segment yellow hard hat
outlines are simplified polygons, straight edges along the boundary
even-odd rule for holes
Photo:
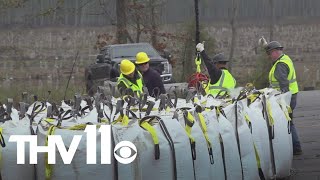
[[[135,65],[129,60],[125,59],[121,61],[120,66],[120,70],[122,74],[127,75],[132,74],[130,73],[134,72],[135,68]]]
[[[139,52],[138,54],[137,52],[136,58],[136,62],[134,63],[138,64],[141,64],[146,63],[150,61],[150,59],[146,53],[144,52]]]

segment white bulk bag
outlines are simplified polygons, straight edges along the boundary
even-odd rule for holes
[[[249,105],[249,107],[246,105],[244,107],[244,112],[249,118],[251,125],[252,133],[252,137],[257,151],[260,159],[260,166],[262,171],[265,178],[266,179],[272,179],[273,177],[271,160],[270,145],[267,125],[263,115],[263,108],[262,101],[261,99],[257,99]],[[246,104],[247,98],[241,101],[245,104]]]
[[[210,179],[224,180],[225,178],[225,172],[222,152],[221,151],[220,137],[219,128],[219,124],[214,110],[210,110],[212,111],[206,111],[202,112],[202,116],[203,114],[205,121],[206,126],[207,124],[207,133],[211,142],[213,155],[214,164],[210,165]]]
[[[224,108],[224,111],[226,115],[228,120],[230,121],[233,126],[234,129],[237,128],[238,132],[238,134],[237,134],[235,129],[234,131],[236,136],[238,136],[241,155],[241,161],[243,172],[243,178],[246,179],[259,179],[258,169],[257,164],[254,147],[252,136],[250,132],[250,130],[245,120],[245,118],[243,112],[243,106],[244,106],[241,101],[238,101],[238,103],[235,103],[228,106]],[[236,104],[237,106],[237,113],[238,123],[236,127],[236,106]]]
[[[290,175],[290,170],[292,166],[293,153],[292,146],[292,137],[290,133],[290,126],[288,125],[288,121],[286,116],[284,112],[277,101],[277,97],[273,95],[270,95],[267,99],[268,102],[267,105],[269,108],[269,112],[273,113],[271,115],[274,120],[274,137],[272,141],[273,143],[274,155],[276,170],[276,175],[278,178],[282,177],[286,177]]]
[[[219,132],[221,136],[223,145],[222,149],[223,149],[222,155],[223,154],[224,154],[225,166],[227,175],[227,179],[242,179],[242,172],[241,167],[240,156],[238,151],[237,142],[235,134],[235,131],[231,123],[226,118],[223,114],[219,113],[218,120],[219,128]]]
[[[176,161],[177,173],[177,179],[180,180],[195,180],[193,166],[190,143],[189,140],[188,136],[186,134],[184,129],[177,120],[172,119],[172,117],[166,116],[162,117],[161,117],[168,130],[168,131],[174,142],[175,152]]]
[[[96,160],[97,164],[88,164],[86,159],[87,155],[87,141],[93,141],[87,139],[86,133],[82,130],[69,130],[72,124],[68,123],[68,126],[64,126],[63,129],[55,128],[53,135],[61,135],[61,136],[66,147],[69,147],[74,135],[82,135],[82,137],[76,152],[70,164],[64,164],[64,163],[56,147],[56,164],[46,166],[45,153],[38,153],[38,164],[36,165],[37,171],[37,176],[38,180],[46,180],[46,168],[51,170],[51,180],[57,179],[81,179],[85,180],[90,179],[93,177],[101,179],[108,177],[113,178],[115,174],[114,173],[114,162],[112,157],[111,164],[101,164],[101,134],[97,127],[96,136]],[[38,146],[45,146],[45,142],[48,134],[48,130],[47,128],[51,126],[42,121],[38,128],[37,134],[38,138]],[[111,144],[111,149],[113,149],[112,142]],[[62,125],[66,125],[66,123],[62,123]],[[113,153],[110,154],[113,156]]]
[[[37,123],[41,120],[41,119],[46,117],[47,115],[47,107],[51,105],[50,103],[46,102],[47,103],[43,102],[37,101],[35,102],[29,106],[29,107],[26,113],[27,114],[30,116],[35,115],[34,119],[32,120]]]
[[[1,125],[2,131],[2,135],[4,139],[6,147],[1,147],[1,174],[3,180],[10,180],[31,179],[35,179],[35,166],[29,162],[29,143],[25,143],[25,164],[17,164],[17,142],[9,142],[10,135],[30,135],[31,133],[29,126],[30,122],[28,118],[26,117],[19,121],[17,120],[7,121]]]
[[[124,164],[118,163],[118,179],[128,180],[133,179],[174,179],[174,162],[176,165],[176,173],[177,179],[193,179],[193,172],[191,155],[186,157],[186,149],[190,148],[188,139],[179,123],[176,121],[170,118],[170,122],[164,122],[167,120],[162,120],[168,130],[173,141],[175,153],[175,160],[169,143],[159,123],[157,122],[152,125],[156,132],[159,141],[160,159],[155,160],[155,145],[150,133],[146,130],[139,126],[138,120],[131,120],[127,126],[118,123],[112,126],[115,144],[116,144],[122,141],[130,141],[137,147],[137,158],[130,164]],[[179,135],[171,134],[171,128],[180,133]],[[188,153],[191,150],[187,150]]]
[[[146,130],[142,129],[139,125],[138,121],[135,119],[130,121],[127,127],[120,124],[116,124],[112,126],[115,144],[117,144],[123,141],[128,141],[133,143],[137,147],[137,152],[132,152],[132,154],[137,154],[136,159],[132,163],[128,164],[122,164],[118,162],[118,180],[143,179],[157,178],[164,179],[170,179],[173,174],[172,162],[173,160],[170,153],[170,148],[166,139],[163,135],[158,124],[157,124],[152,127],[156,130],[159,141],[160,155],[160,159],[155,160],[155,146],[152,138],[150,133]]]
[[[212,173],[210,166],[212,166],[210,162],[210,157],[209,155],[207,143],[203,133],[200,127],[192,113],[190,112],[185,111],[185,113],[181,111],[177,112],[179,122],[185,130],[187,125],[186,121],[189,121],[184,118],[184,113],[189,114],[189,115],[192,119],[193,124],[190,128],[191,132],[190,137],[189,136],[190,140],[193,139],[195,145],[193,150],[192,151],[193,162],[195,174],[195,179],[205,179],[214,176],[210,173]]]

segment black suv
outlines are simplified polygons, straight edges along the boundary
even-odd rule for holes
[[[159,72],[162,79],[164,83],[168,83],[172,82],[172,67],[168,60],[171,55],[165,52],[162,56],[148,43],[134,43],[132,44],[121,44],[109,45],[102,48],[96,59],[96,63],[89,65],[85,70],[86,86],[88,94],[91,95],[96,91],[97,86],[103,85],[103,82],[107,80],[115,80],[115,77],[119,76],[119,69],[120,62],[124,59],[128,59],[135,63],[136,54],[139,52],[143,52],[147,53],[150,59],[149,63],[151,67]]]

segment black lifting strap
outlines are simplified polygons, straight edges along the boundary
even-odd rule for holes
[[[235,123],[236,137],[238,149],[240,159],[241,167],[242,179],[244,179],[243,168],[241,153],[240,142],[239,134],[238,129],[238,120],[239,122],[238,115],[238,105],[236,100],[235,105]]]
[[[175,150],[174,143],[166,126],[162,119],[158,118],[157,118],[159,122],[160,126],[160,127],[166,138],[169,143],[172,154],[173,159],[174,171],[174,180],[177,180],[177,174],[176,159]]]
[[[197,45],[200,41],[200,37],[199,22],[199,13],[198,0],[194,0],[195,12],[196,28],[196,30],[195,39],[196,37],[195,41]]]
[[[276,173],[276,167],[275,162],[274,151],[272,139],[273,139],[272,135],[272,131],[269,120],[267,109],[267,100],[265,95],[264,94],[262,98],[263,106],[263,112],[265,119],[267,123],[269,136],[269,141],[271,156],[271,160],[273,175],[277,174]]]

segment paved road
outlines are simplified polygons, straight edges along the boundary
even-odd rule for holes
[[[293,169],[292,176],[289,178],[292,180],[320,180],[320,91],[305,91],[299,93],[298,98],[298,103],[296,108],[294,112],[294,121],[298,130],[303,151],[303,155],[294,157],[293,165]]]

